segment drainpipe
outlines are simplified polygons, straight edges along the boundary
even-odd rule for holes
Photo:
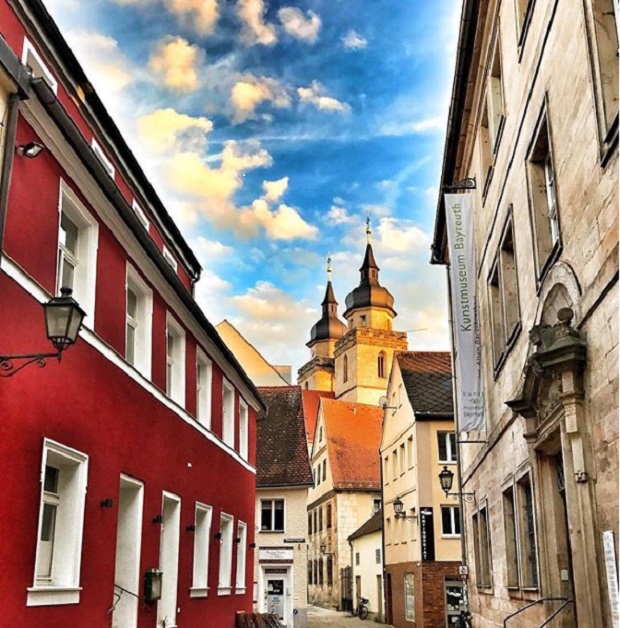
[[[18,112],[20,97],[18,93],[12,93],[9,98],[7,112],[6,127],[2,159],[2,169],[0,173],[0,258],[4,244],[4,235],[9,193],[13,162],[15,151],[16,134],[18,118]]]
[[[381,447],[379,447],[379,458],[381,490],[381,506],[382,514],[381,537],[382,571],[383,580],[382,581],[383,603],[383,623],[387,623],[388,618],[387,599],[386,574],[385,549],[385,512],[384,489],[383,459],[382,454]],[[382,429],[382,437],[385,427],[385,423],[386,409],[383,410]]]

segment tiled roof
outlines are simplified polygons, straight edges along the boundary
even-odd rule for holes
[[[430,415],[453,416],[452,376],[450,352],[402,352],[397,354],[397,358],[408,397],[416,416]]]
[[[279,387],[258,387],[259,392],[267,408],[266,414],[259,416],[257,423],[257,478],[256,482],[258,487],[277,486],[309,486],[313,484],[302,410],[301,391],[300,386]]]
[[[305,422],[307,438],[310,445],[313,441],[314,435],[319,408],[319,402],[321,397],[334,398],[334,393],[330,391],[307,390],[303,390],[302,394],[303,410]]]
[[[327,442],[328,456],[335,489],[369,489],[380,490],[380,478],[379,451],[383,411],[379,407],[324,398],[321,404]]]
[[[383,515],[382,510],[379,510],[357,530],[348,537],[349,541],[356,539],[369,534],[377,532],[382,530],[383,520]]]

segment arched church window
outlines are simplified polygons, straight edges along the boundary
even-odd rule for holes
[[[378,355],[378,377],[383,378],[385,378],[385,352],[381,351]]]
[[[348,357],[346,354],[343,359],[343,381],[346,382],[348,381]]]

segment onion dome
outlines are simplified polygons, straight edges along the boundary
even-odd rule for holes
[[[330,258],[328,258],[328,278],[325,295],[322,304],[322,318],[312,327],[310,340],[307,344],[309,347],[320,341],[329,340],[338,340],[345,334],[347,329],[345,324],[340,320],[337,314],[337,310],[338,302],[336,301],[331,281],[331,273]]]
[[[378,276],[380,270],[375,260],[370,238],[371,234],[368,218],[366,231],[367,237],[367,245],[364,259],[360,271],[361,278],[359,286],[346,296],[346,310],[344,314],[345,318],[354,310],[358,309],[375,307],[389,310],[393,316],[397,316],[393,308],[394,298],[390,292],[385,288],[380,286]]]

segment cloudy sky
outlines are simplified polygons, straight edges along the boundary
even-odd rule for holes
[[[448,349],[445,271],[428,264],[459,18],[459,0],[87,0],[46,0],[47,5],[126,139],[204,267],[196,296],[213,324],[227,317],[272,363],[300,366],[310,357],[306,346],[311,325],[318,319],[326,281],[325,258],[331,253],[334,286],[342,314],[346,294],[359,283],[359,269],[365,244],[364,222],[370,214],[375,254],[381,270],[380,281],[395,295],[395,329],[409,331],[409,349]]]

